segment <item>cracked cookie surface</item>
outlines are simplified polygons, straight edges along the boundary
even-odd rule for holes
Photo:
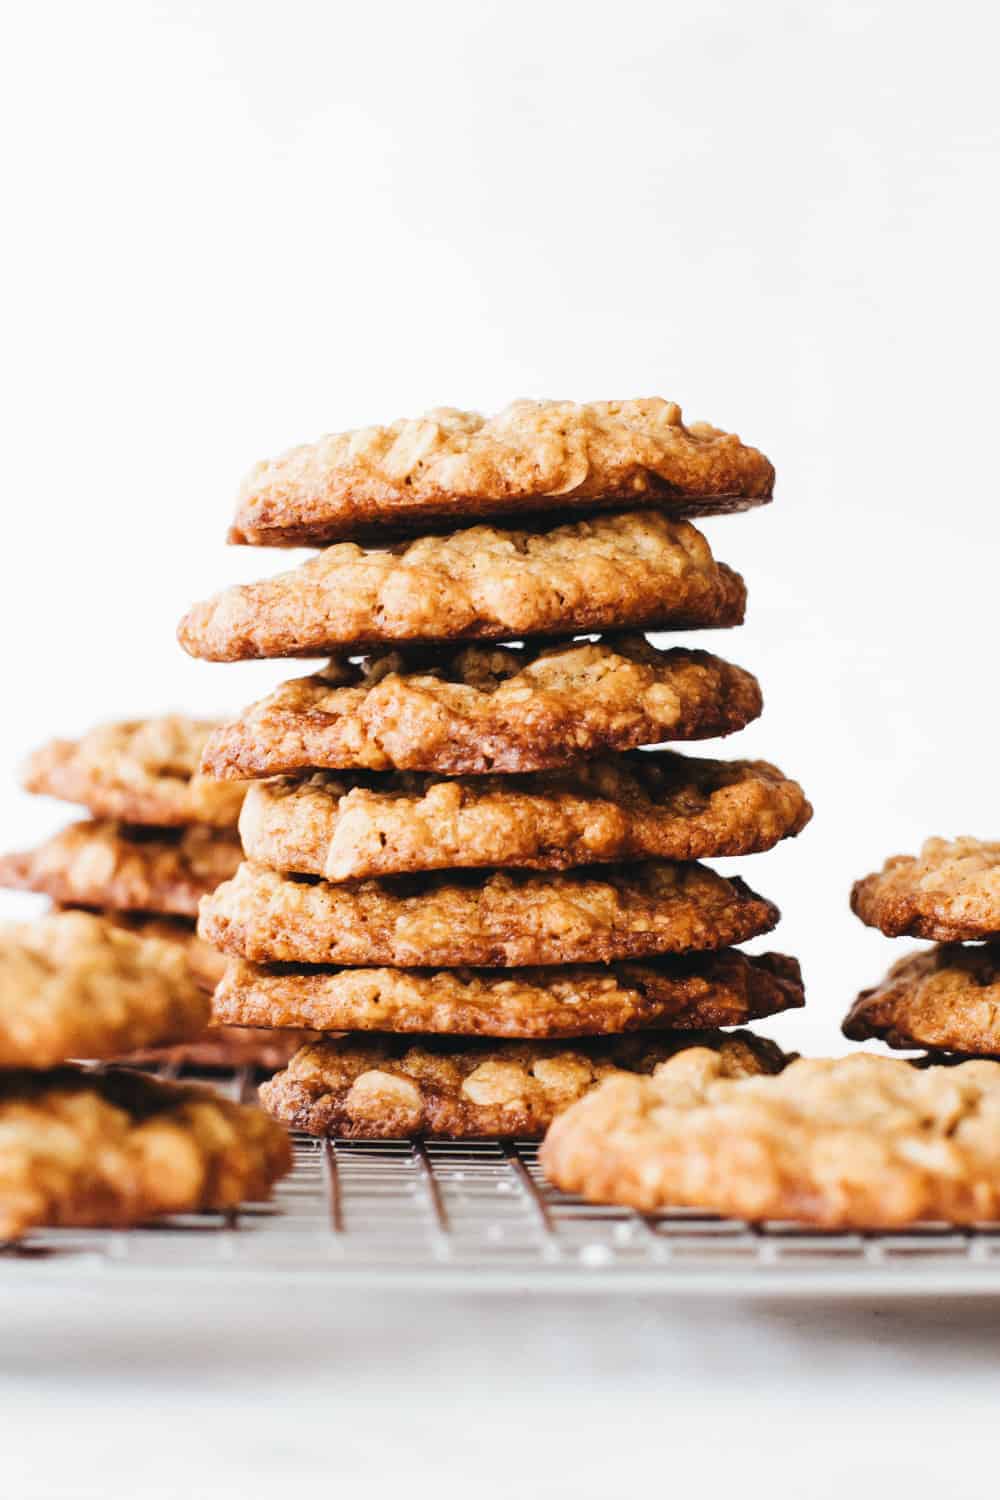
[[[164,826],[178,826],[196,822],[222,828],[235,827],[244,793],[241,788],[224,785],[199,771],[199,762],[206,740],[216,724],[179,715],[99,725],[78,739],[55,739],[33,753],[23,771],[23,785],[29,792],[46,795],[85,806],[95,818]]]
[[[305,1027],[319,1031],[391,1031],[534,1038],[608,1034],[654,1027],[686,1030],[734,1026],[804,1004],[800,970],[795,960],[774,953],[750,957],[734,950],[690,956],[668,956],[646,962],[505,970],[469,969],[405,970],[384,968],[294,969],[256,965],[234,958],[213,998],[214,1021],[225,1024]]]
[[[14,1240],[35,1226],[130,1227],[161,1215],[234,1209],[242,1202],[267,1198],[274,1182],[291,1168],[291,1153],[286,1131],[260,1109],[228,1101],[201,1087],[161,1082],[135,1072],[112,1070],[100,1074],[66,1066],[49,1073],[0,1073],[0,1130],[4,1148],[0,1160],[0,1240]]]
[[[868,925],[879,929],[889,936],[909,935],[946,943],[1000,937],[1000,843],[964,837],[953,840],[928,838],[917,856],[898,855],[887,860],[881,871],[870,875],[854,884],[851,899],[852,910]]]
[[[369,647],[385,643],[515,639],[531,636],[569,636],[611,629],[665,630],[735,626],[742,622],[747,594],[741,577],[714,559],[706,541],[694,527],[651,511],[595,519],[542,532],[507,531],[483,527],[369,551],[348,542],[328,548],[295,569],[261,582],[235,586],[191,608],[178,627],[178,639],[191,656],[220,661],[275,657],[323,656],[340,647]]]
[[[201,903],[199,933],[211,945],[256,962],[411,967],[488,967],[600,962],[728,947],[770,930],[779,919],[777,908],[754,893],[739,879],[727,879],[701,865],[658,862],[626,867],[609,867],[554,874],[451,872],[340,885],[285,875],[248,863]]]
[[[865,1055],[793,1061],[777,1078],[733,1079],[721,1077],[717,1057],[707,1052],[699,1059],[687,1052],[661,1065],[650,1078],[611,1078],[556,1119],[542,1146],[540,1160],[547,1177],[558,1187],[592,1201],[625,1204],[647,1213],[683,1205],[751,1221],[794,1220],[825,1229],[887,1230],[930,1219],[963,1224],[996,1219],[1000,1213],[1000,1064],[982,1061],[919,1070],[900,1060]]]
[[[754,676],[708,653],[683,649],[661,651],[639,636],[613,636],[594,643],[565,643],[545,648],[468,646],[460,650],[379,654],[356,663],[335,658],[324,672],[287,683],[210,736],[202,759],[205,770],[224,778],[257,778],[310,769],[418,770],[449,774],[532,771],[567,765],[582,757],[658,741],[708,738],[735,732],[759,715],[763,701]]]
[[[209,995],[194,979],[182,946],[153,937],[140,937],[88,912],[59,912],[28,923],[0,924],[0,1068],[49,1068],[70,1058],[112,1058],[134,1049],[185,1041],[197,1036],[210,1022]]]
[[[651,858],[689,859],[742,855],[761,851],[802,830],[813,812],[799,785],[765,762],[708,760],[665,751],[633,752],[580,763],[561,771],[449,779],[417,773],[315,773],[304,778],[278,778],[250,784],[239,826],[248,858],[275,869],[318,875],[333,881],[446,868],[507,867],[561,869],[589,863]]]
[[[954,1052],[958,1054],[1000,1056],[1000,942],[979,945],[947,944],[909,954],[894,964],[881,984],[860,993],[843,1024],[844,1034],[855,1041],[878,1037],[894,1048]]]
[[[650,503],[680,515],[721,512],[766,502],[772,495],[775,471],[763,454],[704,422],[684,425],[680,408],[671,401],[648,399],[602,402],[516,401],[493,417],[442,407],[420,417],[328,435],[256,465],[243,483],[229,540],[259,545],[300,545],[424,531],[478,520],[543,512],[575,513]]]
[[[571,1048],[562,1042],[511,1042],[389,1037],[323,1039],[298,1050],[286,1069],[260,1088],[262,1104],[290,1127],[320,1136],[387,1138],[426,1135],[456,1139],[491,1137],[538,1138],[557,1115],[607,1077],[623,1072],[647,1074],[668,1057],[691,1047],[709,1048],[719,1057],[722,1076],[736,1077],[779,1072],[786,1059],[777,1044],[746,1032],[648,1033],[625,1037],[577,1041]]]
[[[34,850],[0,855],[0,886],[35,891],[62,905],[196,917],[200,899],[236,872],[242,853],[237,832],[196,825],[185,828],[146,828],[109,822],[85,821],[64,828]]]

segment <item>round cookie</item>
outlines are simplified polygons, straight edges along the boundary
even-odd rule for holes
[[[556,1186],[594,1202],[624,1204],[648,1213],[682,1205],[751,1221],[794,1220],[823,1229],[888,1230],[930,1219],[968,1225],[1000,1217],[1000,1064],[983,1061],[919,1070],[900,1060],[864,1055],[794,1061],[776,1078],[724,1079],[715,1054],[683,1053],[661,1065],[650,1078],[612,1078],[557,1118],[541,1148],[541,1167]]]
[[[85,806],[95,818],[171,827],[199,823],[226,829],[236,825],[244,789],[220,783],[198,771],[201,754],[214,724],[177,714],[163,717],[106,724],[94,728],[77,740],[57,738],[31,755],[23,774],[24,789]]]
[[[370,647],[388,643],[514,639],[535,636],[569,636],[612,629],[663,630],[735,626],[743,620],[747,592],[740,576],[715,561],[706,541],[694,527],[650,511],[594,519],[535,533],[482,527],[366,551],[349,542],[330,547],[295,569],[262,582],[235,586],[192,608],[178,626],[178,640],[192,656],[220,662],[265,657],[323,656],[340,647]]]
[[[256,465],[241,487],[230,541],[258,545],[304,545],[431,531],[489,518],[558,512],[574,514],[654,503],[676,516],[739,510],[771,499],[775,471],[763,454],[706,423],[684,425],[680,408],[674,402],[652,399],[585,403],[518,400],[493,417],[441,407],[418,418],[329,435]]]
[[[241,846],[236,832],[198,825],[182,828],[145,828],[108,822],[84,821],[63,829],[34,850],[0,855],[0,886],[39,892],[61,905],[196,917],[200,899],[234,874],[241,860]]]
[[[353,662],[337,658],[322,673],[288,682],[210,737],[203,755],[204,769],[221,778],[255,778],[314,769],[418,770],[451,774],[542,770],[570,764],[583,757],[657,741],[708,738],[735,732],[759,715],[763,703],[754,676],[710,654],[683,649],[660,651],[642,637],[612,636],[600,641],[549,646],[466,647],[460,650],[391,652]]]
[[[656,1027],[686,1030],[734,1026],[804,1004],[801,976],[796,960],[775,953],[751,957],[732,949],[716,953],[662,958],[639,963],[502,970],[405,970],[382,968],[306,969],[269,968],[233,959],[212,1001],[216,1023],[259,1026],[305,1027],[320,1031],[388,1031],[531,1038],[601,1035]]]
[[[446,779],[417,773],[314,773],[310,776],[259,781],[250,784],[239,822],[243,845],[249,859],[275,869],[318,875],[336,881],[429,870],[484,867],[558,869],[599,862],[662,858],[684,860],[749,854],[767,849],[802,830],[813,812],[799,785],[763,761],[715,761],[664,751],[633,751],[548,772]]]
[[[615,866],[561,873],[499,872],[445,872],[339,885],[285,875],[249,863],[202,901],[198,932],[210,945],[256,962],[411,967],[498,967],[590,963],[728,947],[772,929],[779,917],[777,907],[754,894],[740,879],[729,880],[701,865],[658,862],[628,867]]]
[[[845,1036],[858,1041],[878,1037],[894,1048],[952,1052],[974,1056],[1000,1056],[1000,943],[977,945],[948,944],[912,953],[898,961],[879,985],[860,994],[842,1025]]]
[[[228,1101],[201,1087],[160,1082],[136,1072],[110,1070],[99,1074],[67,1066],[50,1073],[0,1072],[0,1132],[4,1147],[0,1162],[0,1240],[13,1241],[35,1226],[126,1228],[165,1214],[229,1210],[268,1197],[273,1183],[291,1168],[291,1153],[286,1131],[258,1109]]]
[[[709,1048],[717,1054],[724,1077],[778,1072],[787,1059],[775,1043],[746,1032],[649,1033],[626,1037],[579,1041],[569,1048],[562,1042],[509,1042],[377,1036],[322,1039],[298,1050],[285,1070],[260,1087],[263,1106],[290,1127],[321,1136],[384,1138],[425,1135],[455,1139],[541,1136],[555,1116],[606,1078],[621,1072],[647,1074],[667,1058],[686,1048]]]
[[[898,855],[887,860],[882,870],[855,883],[850,904],[861,920],[891,936],[913,936],[946,943],[1000,937],[1000,843],[964,837],[953,840],[928,838],[917,857]]]
[[[195,981],[182,946],[153,937],[140,937],[88,912],[60,912],[29,923],[0,925],[0,1068],[49,1068],[70,1058],[113,1058],[135,1049],[183,1042],[197,1037],[209,1023],[210,1005],[206,991]]]

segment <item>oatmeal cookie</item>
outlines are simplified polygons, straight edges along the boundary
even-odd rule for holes
[[[857,1042],[878,1036],[894,1048],[957,1052],[961,1054],[1000,1056],[1000,943],[977,945],[948,944],[909,954],[897,962],[878,986],[862,992],[843,1023],[844,1034]]]
[[[568,636],[611,629],[661,630],[739,625],[743,619],[747,590],[738,574],[715,562],[707,542],[693,526],[650,511],[594,519],[541,532],[508,531],[482,527],[367,551],[349,542],[330,547],[297,568],[262,582],[232,587],[190,610],[178,626],[179,641],[192,656],[219,661],[266,657],[323,656],[340,647],[369,647],[387,643],[512,639],[533,636]]]
[[[210,737],[203,756],[204,769],[225,779],[256,778],[308,769],[416,770],[452,774],[543,770],[569,764],[582,757],[650,742],[708,738],[738,731],[761,713],[760,686],[752,675],[708,653],[683,649],[660,651],[641,637],[624,636],[544,648],[470,646],[458,651],[386,653],[353,662],[335,658],[321,674],[290,681]]]
[[[868,925],[879,929],[889,936],[908,935],[945,943],[1000,937],[1000,843],[964,837],[950,841],[940,838],[927,838],[918,857],[901,855],[888,859],[880,872],[865,877],[854,885],[851,898],[852,910]]]
[[[69,1058],[112,1058],[133,1049],[182,1042],[198,1036],[210,1020],[209,996],[194,980],[183,949],[174,943],[129,933],[93,914],[62,911],[29,923],[0,923],[0,1068],[48,1068]]]
[[[731,949],[715,953],[664,957],[640,963],[498,970],[478,969],[404,970],[384,968],[305,969],[259,966],[234,958],[212,1001],[215,1022],[225,1024],[307,1027],[319,1031],[390,1031],[533,1038],[599,1035],[654,1027],[686,1030],[734,1026],[804,1004],[800,971],[795,960],[774,953],[751,957]]]
[[[256,465],[243,483],[229,540],[258,545],[303,545],[421,532],[489,518],[551,512],[577,515],[600,509],[656,505],[677,516],[729,511],[767,502],[773,493],[774,469],[763,454],[704,422],[686,426],[675,402],[653,399],[585,403],[519,400],[493,417],[441,407],[418,418],[329,435]]]
[[[564,1042],[512,1042],[380,1036],[325,1039],[299,1049],[285,1070],[260,1087],[263,1106],[290,1127],[320,1136],[387,1138],[426,1135],[456,1139],[484,1137],[540,1138],[555,1116],[606,1078],[620,1073],[648,1075],[660,1062],[689,1047],[708,1048],[719,1057],[721,1076],[738,1077],[779,1072],[787,1060],[775,1043],[746,1032],[665,1032],[576,1042],[570,1049]]]
[[[0,885],[42,893],[58,904],[196,917],[200,898],[235,873],[242,854],[237,832],[196,825],[185,828],[146,828],[109,822],[83,821],[63,829],[34,850],[0,856]]]
[[[280,870],[318,875],[334,881],[446,868],[511,867],[562,869],[588,863],[663,858],[684,860],[749,854],[767,849],[802,830],[813,812],[800,786],[767,762],[702,760],[668,751],[633,751],[548,772],[449,779],[416,773],[316,773],[304,778],[277,778],[250,784],[239,826],[246,854],[253,861]]]
[[[215,724],[172,714],[165,717],[108,724],[97,727],[76,740],[61,739],[51,741],[31,755],[22,777],[26,790],[85,806],[95,818],[172,827],[196,822],[220,828],[235,827],[243,796],[243,788],[224,785],[199,771],[200,755]]]
[[[983,1061],[919,1070],[902,1061],[868,1055],[794,1061],[776,1078],[724,1079],[716,1053],[688,1051],[660,1065],[651,1078],[612,1078],[557,1118],[543,1145],[540,1159],[547,1177],[558,1187],[592,1201],[624,1204],[648,1212],[684,1205],[752,1221],[795,1220],[825,1229],[887,1230],[930,1219],[965,1224],[1000,1218],[1000,1064]]]
[[[51,1073],[0,1073],[0,1131],[4,1147],[0,1160],[0,1240],[13,1240],[37,1226],[126,1228],[164,1214],[225,1210],[268,1197],[273,1183],[291,1168],[291,1151],[285,1130],[257,1108],[231,1102],[197,1086],[161,1082],[135,1072],[111,1070],[100,1074],[66,1066]]]
[[[256,962],[411,967],[491,967],[607,962],[657,954],[725,948],[772,929],[780,913],[738,879],[727,879],[701,865],[656,862],[542,875],[525,872],[451,872],[338,885],[282,874],[248,863],[201,903],[199,931],[208,944]]]

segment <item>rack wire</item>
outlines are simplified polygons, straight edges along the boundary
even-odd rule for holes
[[[1000,1222],[962,1231],[932,1223],[898,1234],[818,1233],[787,1222],[758,1226],[685,1209],[647,1216],[616,1207],[597,1207],[552,1189],[539,1171],[536,1142],[325,1141],[295,1136],[293,1170],[266,1204],[246,1204],[237,1215],[182,1215],[131,1231],[42,1230],[0,1253],[0,1283],[96,1276],[165,1279],[192,1277],[436,1289],[442,1290],[694,1294],[725,1296],[888,1296],[1000,1294]],[[233,1097],[253,1099],[256,1082],[246,1070],[212,1077],[211,1083]]]

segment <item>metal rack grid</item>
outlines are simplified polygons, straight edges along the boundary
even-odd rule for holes
[[[484,1292],[499,1290],[786,1296],[1000,1295],[1000,1223],[965,1232],[934,1224],[900,1234],[819,1233],[781,1222],[758,1227],[685,1209],[648,1217],[625,1209],[593,1206],[554,1190],[541,1177],[534,1142],[327,1141],[295,1137],[295,1166],[268,1204],[246,1205],[237,1215],[188,1215],[132,1231],[44,1230],[0,1254],[0,1286],[27,1280],[89,1277],[267,1279]],[[211,1081],[234,1097],[253,1098],[255,1081],[244,1071]]]

